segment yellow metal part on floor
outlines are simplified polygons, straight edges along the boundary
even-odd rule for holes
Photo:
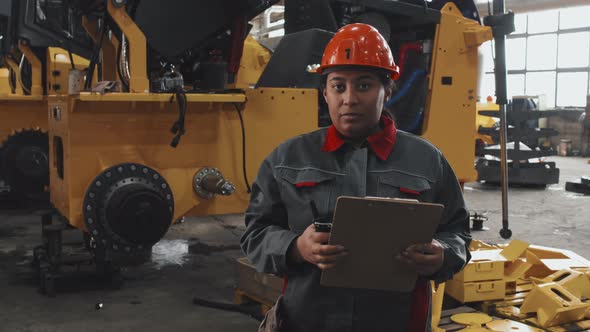
[[[244,212],[249,200],[242,172],[242,134],[239,115],[235,107],[242,109],[246,135],[246,164],[248,180],[252,182],[263,159],[281,142],[290,137],[317,129],[317,91],[304,89],[250,89],[244,94],[187,94],[186,132],[175,149],[169,145],[174,136],[169,130],[178,118],[178,106],[176,102],[170,102],[172,94],[83,94],[75,96],[52,96],[49,101],[50,117],[49,129],[51,158],[50,177],[51,202],[68,219],[70,224],[81,229],[87,229],[83,220],[83,201],[92,182],[103,170],[121,163],[134,163],[146,166],[157,172],[165,179],[173,194],[174,208],[173,220],[181,216],[238,213]],[[203,199],[194,190],[193,181],[197,172],[206,167],[214,167],[238,188],[233,195]]]
[[[531,291],[525,299],[520,309],[520,313],[537,313],[537,319],[541,327],[547,327],[559,325],[584,319],[585,312],[590,308],[590,304],[582,302],[563,287],[555,283],[548,283],[534,286]]]
[[[513,282],[517,279],[523,276],[532,265],[522,261],[519,257],[524,255],[529,244],[525,242],[517,240],[513,240],[504,249],[491,249],[477,250],[472,252],[472,259],[465,267],[450,280],[447,289],[447,293],[456,299],[463,302],[481,301],[504,298],[506,287],[506,282]]]
[[[566,269],[558,271],[547,277],[542,279],[536,278],[531,278],[534,283],[539,284],[554,282],[560,285],[566,289],[578,298],[584,297],[585,298],[590,298],[590,280],[586,274],[575,270]]]
[[[475,260],[469,262],[462,271],[455,275],[454,279],[465,282],[481,281],[492,280],[501,280],[504,276],[504,261],[486,261],[488,260],[479,261]]]
[[[441,319],[439,324],[435,329],[433,326],[433,332],[442,332],[449,331],[447,332],[466,331],[484,331],[488,332],[493,330],[486,326],[494,321],[499,320],[497,317],[485,315],[482,313],[471,307],[463,306],[459,307],[442,311],[441,315]],[[452,317],[458,315],[456,314],[463,315],[467,314],[470,315],[474,314],[478,315],[484,315],[481,317],[489,317],[492,321],[484,325],[479,324],[475,323],[470,325],[457,323],[453,321]]]
[[[492,317],[486,314],[477,312],[479,313],[462,313],[456,314],[451,316],[451,320],[456,323],[469,326],[481,327],[482,325],[492,321]]]
[[[503,320],[495,320],[490,322],[486,324],[487,329],[496,332],[508,332],[506,331],[515,332],[542,332],[543,330],[515,321],[505,319]]]
[[[477,76],[478,46],[485,41],[492,39],[491,29],[463,16],[456,6],[452,3],[448,3],[442,8],[440,23],[437,27],[433,51],[432,68],[430,72],[429,91],[427,96],[423,137],[427,139],[434,144],[441,150],[452,167],[461,183],[473,181],[477,178],[473,163],[473,157],[475,153],[475,132],[477,92]]]
[[[452,279],[446,282],[446,293],[455,299],[463,303],[484,301],[488,300],[503,299],[506,292],[506,282],[502,280],[471,282],[465,283],[461,281]]]

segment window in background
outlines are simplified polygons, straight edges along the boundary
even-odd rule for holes
[[[546,107],[584,106],[586,102],[586,96],[590,94],[590,0],[586,0],[589,5],[545,11],[525,13],[515,15],[515,32],[507,37],[506,56],[508,75],[508,96],[521,95],[541,95]],[[492,42],[487,42],[479,49],[483,56],[483,68],[485,75],[481,78],[479,90],[480,94],[480,100],[485,101],[485,97],[489,95],[495,96],[494,70]]]
[[[546,107],[555,107],[555,95],[556,73],[554,70],[549,72],[528,72],[526,75],[526,87],[525,91],[526,95],[546,95]]]
[[[565,33],[559,35],[558,50],[558,68],[565,68],[588,67],[590,54],[590,32],[581,32],[577,33]]]
[[[507,87],[508,91],[507,92],[509,100],[512,96],[523,95],[524,95],[525,89],[525,75],[523,74],[510,74],[507,78]]]
[[[527,70],[548,70],[556,68],[557,52],[557,34],[547,34],[545,35],[541,35],[528,37],[526,54],[527,52]]]
[[[508,39],[506,44],[507,60],[507,70],[521,70],[525,69],[526,51],[526,38],[517,38],[513,39]]]
[[[494,74],[485,74],[483,78],[480,83],[481,84],[479,88],[479,102],[484,103],[486,102],[486,98],[489,96],[495,97],[495,79]]]
[[[528,33],[531,34],[540,33],[553,32],[557,31],[558,27],[558,10],[549,10],[547,11],[535,12],[528,14]]]
[[[515,17],[515,32],[512,34],[522,34],[527,32],[527,15],[525,14],[516,14]]]
[[[576,106],[581,107],[586,106],[586,96],[588,81],[588,72],[575,72],[573,73],[559,73],[557,79],[557,106],[565,107],[568,106]]]
[[[493,72],[494,70],[493,51],[492,52],[493,45],[492,41],[487,41],[479,47],[479,51],[482,55],[483,53],[483,58],[481,59],[483,67],[484,72]]]
[[[559,29],[566,29],[577,28],[590,27],[590,6],[582,6],[580,7],[576,7],[564,9],[560,10]]]

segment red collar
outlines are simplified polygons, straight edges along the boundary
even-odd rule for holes
[[[388,157],[395,143],[397,130],[393,120],[383,115],[380,120],[384,128],[379,132],[367,138],[367,142],[375,154],[382,160],[386,160]],[[325,152],[332,152],[337,150],[346,143],[333,125],[331,125],[328,129],[322,149]]]

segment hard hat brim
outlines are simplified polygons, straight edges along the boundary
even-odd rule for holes
[[[382,67],[365,65],[333,65],[329,66],[322,66],[317,69],[316,73],[323,75],[327,75],[333,72],[340,71],[365,71],[374,72],[380,74],[385,74],[389,76],[395,81],[398,77],[400,72],[392,71],[391,69]]]

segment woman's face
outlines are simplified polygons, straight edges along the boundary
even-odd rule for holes
[[[382,80],[373,71],[351,70],[349,71],[336,71],[328,74],[326,82],[326,86],[323,92],[324,97],[328,105],[331,119],[333,124],[340,134],[348,138],[354,139],[363,138],[375,133],[378,129],[378,125],[385,101],[388,100],[391,94],[391,89],[386,89],[383,85]]]

